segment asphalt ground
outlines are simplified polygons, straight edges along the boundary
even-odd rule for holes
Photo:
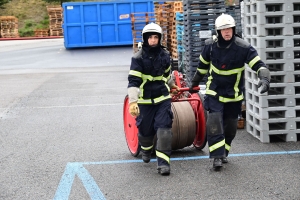
[[[221,171],[213,171],[212,162],[208,157],[207,145],[203,150],[196,150],[192,145],[173,152],[171,162],[171,175],[166,177],[158,174],[156,170],[156,161],[154,157],[148,164],[142,162],[140,155],[136,158],[131,155],[127,147],[123,127],[123,104],[127,89],[127,78],[133,47],[106,47],[66,50],[63,45],[63,39],[40,40],[0,41],[0,200],[49,199],[61,200],[68,199],[83,199],[132,200],[207,199],[211,200],[226,199],[277,199],[296,200],[300,199],[300,142],[286,142],[273,139],[271,143],[262,143],[244,130],[240,128],[233,143],[228,165],[226,163]]]

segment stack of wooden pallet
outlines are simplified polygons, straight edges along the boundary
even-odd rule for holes
[[[168,22],[170,14],[168,11],[170,9],[170,5],[165,3],[154,2],[154,7],[156,19],[156,23],[160,25],[163,31],[163,36],[162,45],[166,46],[168,49],[169,51],[168,39],[169,41],[169,26]]]
[[[164,31],[165,37],[166,35],[164,43],[165,42],[167,47],[171,54],[172,58],[178,59],[177,44],[176,23],[176,12],[182,12],[183,8],[182,1],[175,1],[171,2],[165,1],[167,2],[156,2],[154,3],[155,7],[155,12],[157,17],[156,19],[158,24],[160,24]]]
[[[35,33],[35,37],[45,37],[49,36],[49,29],[37,29],[33,32]]]
[[[132,34],[133,36],[133,49],[134,53],[138,51],[139,47],[137,46],[142,43],[142,31],[145,25],[146,25],[152,22],[156,23],[155,17],[155,13],[153,12],[142,12],[138,13],[131,13]]]
[[[0,16],[0,37],[5,38],[14,38],[19,37],[18,28],[18,19],[16,17],[12,16]]]
[[[63,36],[63,31],[62,27],[63,21],[63,10],[61,6],[47,6],[47,9],[49,17],[49,22],[50,36]]]

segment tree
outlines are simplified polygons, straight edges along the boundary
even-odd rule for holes
[[[44,0],[45,2],[52,3],[60,2],[61,6],[64,1],[65,0],[63,0]]]
[[[9,2],[11,0],[0,0],[0,8],[3,8],[3,5]]]

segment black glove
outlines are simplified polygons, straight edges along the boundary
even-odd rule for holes
[[[203,79],[204,75],[201,74],[197,72],[194,74],[194,76],[191,82],[192,83],[190,87],[189,88],[189,92],[192,93],[197,93],[200,91],[198,90],[193,90],[194,87],[198,87],[201,80]]]
[[[264,78],[260,80],[258,84],[258,88],[260,88],[262,86],[260,94],[261,93],[262,94],[268,91],[270,86],[270,83],[268,79],[266,78]]]
[[[199,91],[200,90],[195,90],[192,88],[197,87],[199,86],[199,82],[192,82],[191,86],[189,88],[189,92],[192,93],[198,93]]]
[[[260,93],[262,94],[268,91],[270,87],[270,82],[271,76],[270,78],[270,73],[269,69],[265,68],[267,67],[261,67],[263,68],[259,69],[258,76],[260,80],[259,79],[258,87],[259,89],[262,85],[261,91]]]

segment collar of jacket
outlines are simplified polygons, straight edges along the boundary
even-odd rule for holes
[[[229,41],[225,41],[222,36],[219,36],[218,40],[217,45],[219,48],[225,48],[223,49],[228,48],[229,48],[235,40],[235,36],[233,35],[231,39]]]

